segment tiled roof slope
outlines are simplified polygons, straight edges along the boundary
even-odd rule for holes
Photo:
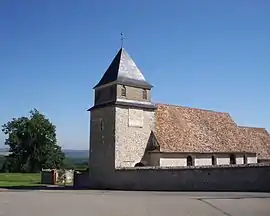
[[[251,139],[249,136],[253,135],[249,132],[245,132],[244,128],[239,128],[228,113],[218,112],[193,108],[178,106],[161,104],[157,104],[156,117],[156,122],[155,135],[160,147],[160,151],[165,152],[200,152],[204,153],[211,152],[241,152],[260,153],[259,157],[270,158],[270,152],[266,150],[267,146],[258,138]]]
[[[263,159],[270,159],[270,136],[266,129],[264,128],[247,127],[239,126],[240,130],[245,134],[245,137],[249,137],[249,140],[251,145],[254,144],[256,145],[256,149],[258,158]],[[244,140],[240,142],[245,142],[245,140]]]

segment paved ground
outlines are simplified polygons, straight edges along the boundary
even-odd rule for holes
[[[110,191],[52,191],[4,191],[0,192],[0,216],[43,216],[47,215],[54,216],[82,216],[86,215],[97,216],[181,216],[239,216],[270,216],[270,193],[221,193],[199,192],[136,192]]]

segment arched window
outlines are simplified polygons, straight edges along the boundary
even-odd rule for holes
[[[125,98],[126,94],[126,88],[127,87],[123,86],[121,88],[121,96],[124,96]]]
[[[216,165],[216,158],[213,154],[212,159],[212,165]]]
[[[146,100],[147,98],[147,90],[145,89],[143,89],[142,96],[142,98]]]
[[[136,162],[135,167],[143,167],[145,165],[141,162],[137,163]]]
[[[193,161],[191,156],[189,156],[191,155],[187,156],[187,166],[192,166],[193,165]]]
[[[231,154],[230,157],[230,164],[236,164],[236,158],[234,154]]]

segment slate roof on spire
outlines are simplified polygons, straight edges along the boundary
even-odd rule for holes
[[[115,57],[105,73],[99,82],[94,88],[113,82],[119,83],[120,84],[127,85],[149,89],[153,88],[152,87],[145,79],[143,75],[129,55],[123,48],[121,48]]]

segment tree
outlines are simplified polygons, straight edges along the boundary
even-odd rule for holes
[[[0,172],[3,172],[4,170],[4,166],[6,159],[4,155],[0,155]]]
[[[5,145],[8,145],[10,153],[7,157],[5,166],[9,171],[14,172],[37,172],[44,168],[60,168],[63,164],[65,156],[63,152],[61,151],[61,147],[57,145],[56,132],[56,127],[42,114],[38,110],[34,109],[30,111],[30,117],[26,117],[14,118],[2,126],[2,131],[8,136],[5,141]]]

